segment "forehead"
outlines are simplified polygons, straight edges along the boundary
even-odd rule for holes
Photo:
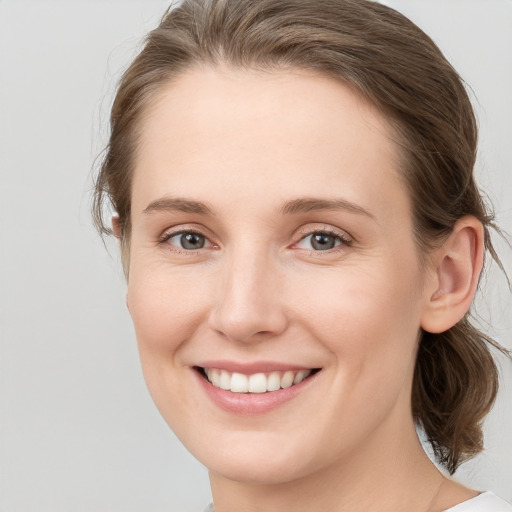
[[[205,192],[212,198],[218,192],[220,199],[227,186],[234,190],[241,200],[259,193],[269,200],[268,191],[273,190],[273,200],[287,200],[295,194],[303,196],[310,189],[314,195],[333,195],[333,189],[350,201],[372,202],[374,206],[391,207],[394,201],[382,195],[384,190],[394,187],[404,194],[399,177],[397,148],[391,139],[391,129],[382,114],[342,82],[304,70],[276,70],[268,71],[205,67],[191,69],[161,88],[141,120],[133,183],[133,206],[140,212],[144,204],[166,193],[189,196],[192,184],[197,194]]]

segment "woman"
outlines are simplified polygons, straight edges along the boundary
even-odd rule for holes
[[[215,511],[443,511],[512,510],[500,498],[464,487],[438,471],[423,451],[415,427],[423,428],[440,463],[452,474],[461,462],[482,450],[481,421],[490,408],[497,392],[497,371],[488,346],[500,347],[470,324],[468,316],[486,251],[497,260],[488,232],[493,224],[473,180],[477,133],[473,111],[461,80],[431,40],[405,17],[375,2],[348,0],[188,0],[168,12],[122,78],[112,110],[110,143],[96,184],[95,213],[99,231],[110,232],[102,215],[105,200],[114,207],[113,231],[120,241],[128,287],[127,304],[134,322],[145,380],[161,414],[192,454],[209,468]]]

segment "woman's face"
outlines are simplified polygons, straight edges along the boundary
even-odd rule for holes
[[[425,301],[424,278],[414,244],[410,200],[398,174],[398,155],[384,119],[342,83],[303,71],[260,72],[213,68],[192,69],[164,88],[143,119],[133,182],[132,225],[127,303],[134,322],[146,381],[159,411],[190,451],[214,473],[238,480],[266,483],[292,480],[341,462],[355,454],[386,443],[411,428],[410,393],[419,328]]]

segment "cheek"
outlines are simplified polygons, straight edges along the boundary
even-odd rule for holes
[[[202,320],[208,296],[208,287],[204,286],[199,290],[197,286],[197,280],[183,272],[177,272],[170,269],[161,270],[147,265],[132,266],[127,295],[127,303],[136,331],[138,341],[142,348],[160,352],[173,351],[197,326]]]
[[[414,371],[419,323],[419,301],[413,300],[418,294],[418,290],[411,291],[414,273],[398,282],[381,272],[362,274],[345,275],[343,282],[331,282],[329,298],[320,293],[309,293],[308,325],[315,338],[321,341],[333,356],[331,362],[333,380],[329,389],[334,390],[323,414],[332,431],[332,438],[337,440],[336,431],[345,432],[339,441],[339,451],[358,443],[393,411],[400,411],[400,418],[410,418],[410,388]]]
[[[168,391],[181,389],[183,376],[183,372],[189,372],[188,367],[182,360],[182,346],[193,337],[195,332],[204,321],[208,309],[205,305],[208,301],[208,287],[204,286],[198,290],[196,281],[182,272],[179,273],[149,265],[132,266],[127,295],[127,302],[134,325],[142,369],[149,392],[161,413],[171,426],[177,416],[186,417],[193,408],[187,403],[188,397],[185,393]]]
[[[383,384],[395,385],[395,390],[402,385],[406,376],[410,375],[414,367],[421,306],[417,276],[414,266],[408,271],[404,264],[401,279],[397,279],[394,272],[389,272],[390,266],[386,266],[388,272],[381,271],[377,268],[364,273],[355,271],[326,276],[321,283],[315,278],[315,286],[310,286],[303,280],[304,289],[308,288],[307,299],[302,306],[302,318],[316,339],[320,340],[335,357],[333,362],[343,371],[337,372],[338,378],[344,379],[344,387],[357,381],[361,384],[359,391],[377,395],[388,391]]]
[[[207,287],[198,290],[196,282],[184,273],[177,273],[152,264],[136,265],[132,262],[127,294],[127,303],[135,329],[141,364],[146,384],[155,404],[172,428],[177,418],[186,423],[189,415],[195,408],[189,402],[190,398],[181,388],[184,371],[189,372],[188,368],[180,357],[182,345],[191,338],[204,320],[204,315],[207,310],[203,305],[208,296]]]
[[[316,325],[330,338],[339,339],[338,349],[352,350],[367,344],[381,346],[381,338],[417,329],[419,325],[420,294],[418,292],[418,280],[415,272],[403,269],[401,278],[395,278],[392,265],[368,265],[364,272],[357,268],[349,269],[334,269],[321,275],[313,273],[301,275],[300,288],[295,290],[298,304],[302,311],[302,315],[310,325]]]

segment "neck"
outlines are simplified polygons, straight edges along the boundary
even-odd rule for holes
[[[290,481],[274,483],[253,483],[232,481],[212,472],[210,478],[216,512],[309,512],[313,510],[322,510],[326,512],[366,512],[376,510],[380,512],[403,512],[414,510],[428,512],[442,479],[441,474],[424,453],[412,421],[399,429],[393,420],[384,425],[358,448],[332,465],[301,478]]]

